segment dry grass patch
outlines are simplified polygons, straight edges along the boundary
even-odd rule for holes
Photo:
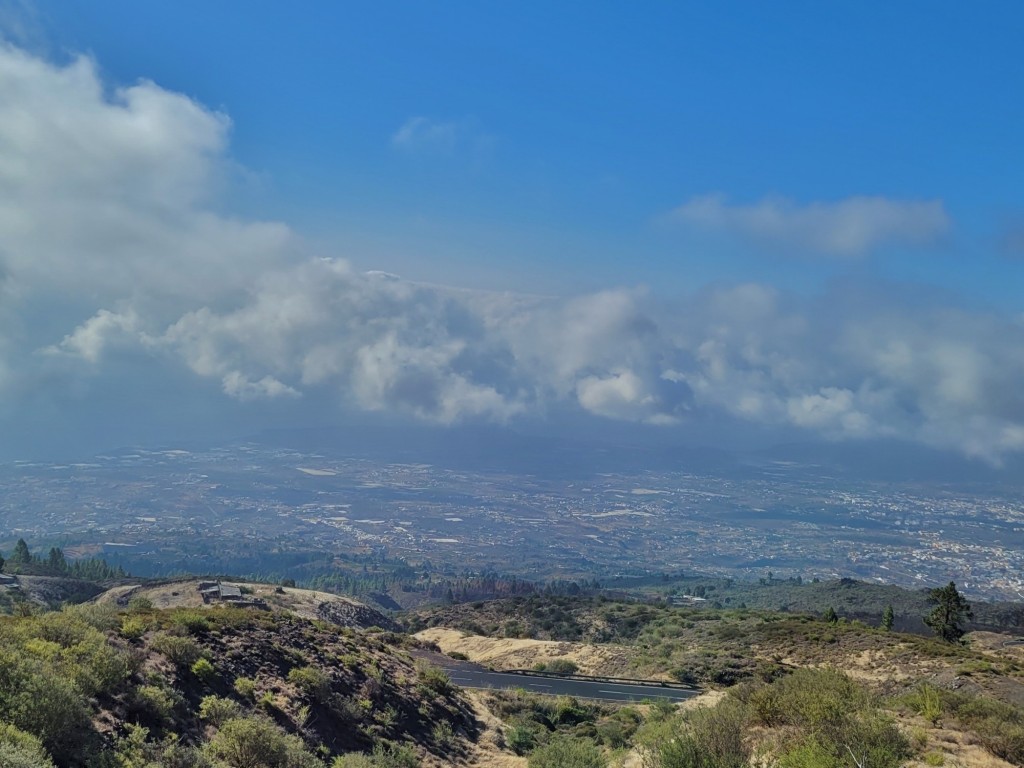
[[[630,649],[614,645],[598,645],[568,642],[504,638],[490,638],[441,627],[435,627],[416,633],[415,638],[434,643],[445,653],[462,653],[471,661],[502,670],[519,669],[530,669],[539,663],[563,660],[574,662],[581,674],[616,676],[628,674],[630,667]],[[662,679],[669,680],[669,675],[662,675]]]

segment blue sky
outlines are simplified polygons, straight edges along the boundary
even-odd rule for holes
[[[906,3],[484,3],[19,2],[0,4],[0,201],[0,423],[14,436],[64,422],[83,432],[99,422],[124,439],[156,439],[230,411],[230,426],[346,419],[367,412],[442,424],[587,419],[691,436],[712,425],[829,440],[902,439],[994,462],[1024,449],[1024,179],[1023,10],[1019,4]]]
[[[102,3],[41,3],[35,11],[51,51],[91,52],[110,81],[128,85],[143,76],[231,115],[231,154],[260,180],[233,203],[289,221],[303,232],[419,279],[441,274],[500,288],[519,278],[524,260],[549,274],[537,278],[547,290],[615,283],[685,286],[714,279],[765,279],[804,291],[839,273],[866,273],[954,288],[980,300],[1011,307],[1024,280],[1021,262],[1007,260],[998,245],[1006,220],[1021,216],[1024,57],[1019,54],[1024,12],[1015,2],[970,9],[960,3],[681,3],[648,5],[597,3],[307,3]],[[950,234],[926,249],[882,248],[869,262],[768,259],[755,245],[666,226],[661,218],[692,196],[710,193],[749,203],[775,194],[801,204],[860,195],[943,201],[953,222]],[[417,116],[451,132],[401,152],[391,138]]]

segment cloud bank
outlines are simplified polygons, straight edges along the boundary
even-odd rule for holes
[[[735,233],[757,243],[835,257],[859,257],[888,244],[919,246],[934,243],[949,231],[951,224],[941,201],[916,201],[894,200],[882,197],[852,197],[832,203],[817,202],[802,206],[782,198],[769,198],[750,205],[731,205],[722,194],[693,197],[673,212],[673,218],[696,226]]]
[[[230,125],[227,117],[147,81],[111,91],[86,57],[58,66],[8,46],[0,48],[0,420],[94,380],[116,395],[126,369],[136,380],[188,373],[193,380],[212,384],[225,402],[304,404],[311,401],[446,424],[477,420],[504,423],[564,410],[684,432],[691,418],[706,413],[838,439],[893,436],[993,460],[1024,445],[1024,320],[845,290],[811,299],[789,296],[763,284],[717,286],[664,303],[629,288],[566,298],[546,298],[415,284],[381,272],[358,272],[342,259],[315,257],[286,225],[228,217],[216,205],[224,183]],[[832,253],[857,253],[889,237],[923,243],[948,226],[940,205],[862,199],[805,209],[772,203],[736,210],[719,201],[690,202],[688,216],[806,241]]]

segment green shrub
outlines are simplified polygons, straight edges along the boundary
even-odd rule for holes
[[[603,744],[613,749],[620,749],[628,746],[632,733],[622,721],[615,719],[605,719],[600,721],[596,725],[596,730],[597,736]]]
[[[753,692],[750,699],[755,717],[761,724],[769,726],[790,725],[812,728],[822,728],[843,720],[849,712],[863,710],[868,704],[868,694],[843,673],[830,669],[808,669],[799,670],[769,686],[763,687]]]
[[[240,676],[234,680],[234,690],[240,697],[251,700],[255,700],[256,686],[255,681],[248,677]]]
[[[87,701],[73,681],[31,661],[4,669],[5,664],[0,660],[0,676],[10,688],[0,691],[0,719],[8,721],[19,729],[36,736],[58,764],[67,764],[77,756],[87,752],[94,743],[96,734],[92,725]]]
[[[456,736],[453,728],[450,722],[444,720],[435,724],[432,729],[432,738],[436,745],[445,748],[450,748],[456,741]]]
[[[219,728],[226,722],[241,715],[241,708],[238,703],[232,700],[216,696],[206,696],[201,700],[199,714],[202,719]]]
[[[67,611],[45,613],[19,625],[19,629],[27,636],[37,637],[58,644],[63,647],[69,647],[82,642],[91,633],[96,633],[95,629],[78,616]]]
[[[980,743],[993,754],[1009,762],[1020,765],[1024,764],[1024,708],[987,697],[948,692],[940,692],[944,709],[948,711],[967,728],[976,734]]]
[[[130,675],[134,666],[129,654],[112,646],[103,634],[90,628],[81,641],[62,650],[60,654],[60,665],[66,673],[88,697],[113,693]]]
[[[748,700],[749,713],[754,722],[774,727],[787,726],[792,736],[786,756],[791,768],[815,765],[846,765],[851,751],[858,761],[873,768],[897,768],[911,753],[910,743],[890,718],[881,713],[869,693],[841,672],[828,669],[803,669],[770,685],[751,691]]]
[[[372,757],[363,753],[350,753],[348,754],[335,757],[331,764],[331,768],[376,768],[377,764],[374,761]]]
[[[0,765],[4,768],[53,768],[53,762],[38,738],[7,723],[0,722]]]
[[[210,624],[207,615],[199,611],[193,610],[184,610],[175,612],[172,616],[171,621],[173,626],[183,629],[193,635],[200,635],[210,630]]]
[[[551,674],[560,675],[570,675],[575,674],[578,670],[578,665],[567,659],[554,659],[546,664],[545,671]]]
[[[904,696],[901,701],[927,720],[933,725],[937,725],[941,719],[943,710],[940,691],[928,682],[923,682],[912,692]]]
[[[5,768],[54,768],[54,764],[43,749],[38,752],[15,744],[0,742],[0,767]]]
[[[62,610],[79,618],[93,628],[102,632],[108,632],[117,628],[121,621],[121,612],[115,604],[85,603],[66,607]]]
[[[559,696],[556,702],[552,718],[553,723],[557,726],[568,725],[576,725],[593,720],[594,714],[592,710],[581,705],[577,699],[569,696]]]
[[[409,746],[390,743],[379,743],[374,748],[372,754],[373,765],[377,768],[419,768],[420,761],[414,750]]]
[[[310,666],[292,668],[288,674],[288,681],[313,700],[322,703],[327,701],[331,694],[330,679],[321,669]]]
[[[140,613],[151,612],[153,609],[153,604],[151,600],[142,596],[136,595],[129,599],[128,606],[129,611],[133,613]]]
[[[832,751],[821,745],[818,741],[811,739],[804,742],[799,743],[779,756],[777,763],[778,768],[846,768],[848,761],[837,758]]]
[[[452,687],[449,676],[441,669],[428,663],[422,662],[417,662],[416,667],[417,679],[421,688],[426,695],[445,695],[449,693]]]
[[[201,657],[201,649],[191,638],[172,635],[162,632],[153,636],[150,645],[152,649],[162,654],[177,667],[183,669],[188,669]]]
[[[290,736],[269,720],[258,717],[242,717],[226,721],[206,746],[210,755],[234,768],[312,768],[322,765],[321,761],[306,751],[302,740],[295,736]]]
[[[121,636],[129,640],[138,640],[144,635],[148,628],[148,622],[139,616],[129,616],[122,617],[120,631]]]
[[[606,768],[608,763],[604,756],[594,743],[588,740],[561,736],[553,738],[546,744],[535,749],[528,758],[528,768]]]
[[[217,678],[217,673],[213,664],[207,658],[199,658],[191,665],[190,669],[193,675],[202,682],[209,684]]]
[[[538,744],[540,740],[540,730],[535,723],[520,722],[511,726],[505,733],[505,741],[508,747],[519,756],[525,755],[532,751]]]
[[[172,718],[174,710],[180,699],[174,692],[154,685],[142,685],[135,689],[133,705],[135,709],[141,713],[149,720],[160,726],[165,726],[169,724]]]

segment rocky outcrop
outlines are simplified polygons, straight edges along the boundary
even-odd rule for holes
[[[352,602],[336,600],[321,603],[317,606],[316,613],[320,619],[339,626],[358,628],[378,627],[393,632],[402,632],[402,628],[384,614],[365,605]]]

